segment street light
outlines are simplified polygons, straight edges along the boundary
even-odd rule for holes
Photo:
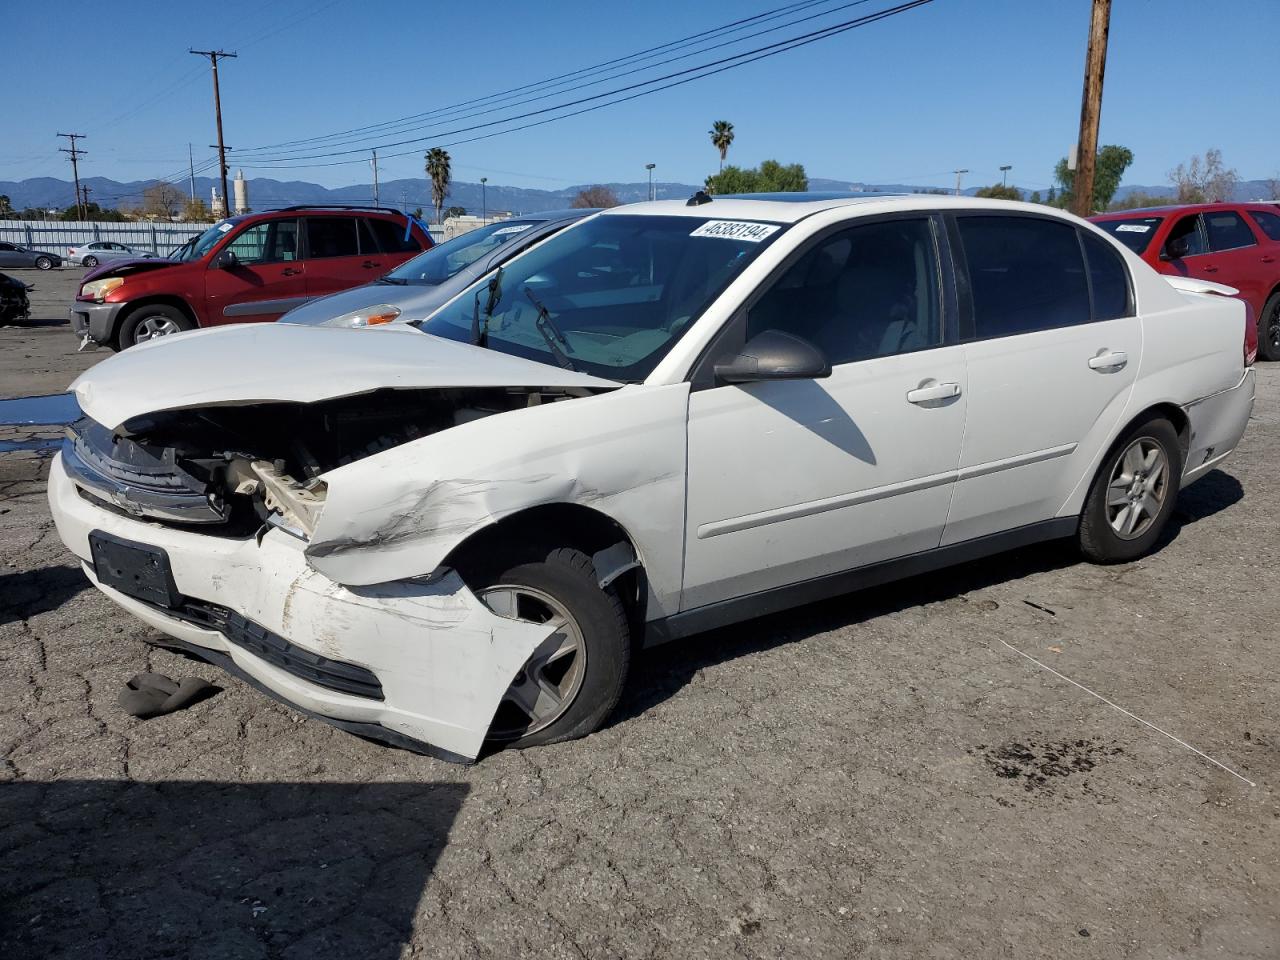
[[[481,177],[480,180],[482,187],[482,225],[487,225],[487,193],[486,191],[487,177]]]
[[[1002,173],[1002,186],[1007,187],[1007,172],[1012,168],[1011,165],[1003,165],[999,167],[999,168]]]
[[[654,195],[653,182],[652,178],[653,174],[652,172],[656,165],[653,163],[647,163],[645,167],[648,172],[648,198],[651,202],[655,199]]]
[[[956,174],[956,180],[955,195],[960,195],[961,191],[961,186],[962,176],[970,171],[966,168],[952,171]]]

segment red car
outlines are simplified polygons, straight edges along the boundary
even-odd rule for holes
[[[1140,209],[1092,217],[1092,221],[1128,247],[1161,273],[1212,281],[1234,287],[1251,308],[1258,325],[1259,355],[1266,360],[1280,360],[1280,209],[1268,203],[1215,203]]]
[[[374,280],[433,244],[419,223],[392,209],[302,206],[229,218],[218,223],[163,258],[111,262],[86,273],[69,315],[74,333],[82,339],[121,350],[138,343],[192,328],[251,321],[271,321],[304,302]]]

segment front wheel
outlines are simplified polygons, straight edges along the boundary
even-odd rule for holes
[[[1178,435],[1167,419],[1153,416],[1132,426],[1113,447],[1094,480],[1083,511],[1078,536],[1080,549],[1086,558],[1096,563],[1106,564],[1130,561],[1149,551],[1161,533],[1175,505],[1182,471],[1182,453]]]
[[[36,257],[35,264],[36,268],[40,270],[45,271],[52,269],[53,265],[53,261],[47,256]]]
[[[507,689],[492,722],[488,738],[491,744],[523,747],[558,742],[585,736],[598,728],[613,710],[622,694],[630,662],[631,645],[626,609],[614,588],[600,588],[594,565],[586,554],[571,548],[539,549],[529,547],[516,562],[492,565],[488,571],[473,571],[469,578],[478,597],[499,616],[547,625],[549,636],[531,655]]]
[[[128,315],[121,325],[118,336],[119,349],[123,350],[135,345],[188,330],[194,329],[194,325],[190,318],[175,307],[162,304],[150,304],[138,308]]]
[[[1280,291],[1271,295],[1264,305],[1258,324],[1258,350],[1260,358],[1267,361],[1280,361]]]

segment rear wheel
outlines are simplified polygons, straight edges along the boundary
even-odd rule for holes
[[[1159,416],[1153,416],[1132,426],[1113,447],[1094,480],[1082,514],[1078,537],[1081,550],[1087,559],[1102,564],[1130,561],[1146,553],[1155,543],[1174,508],[1182,470],[1182,453],[1177,432],[1169,421]]]
[[[490,743],[523,747],[575,739],[596,730],[614,709],[623,691],[630,661],[630,636],[625,607],[614,588],[601,588],[591,558],[574,548],[527,548],[506,564],[493,564],[486,570],[473,570],[466,575],[478,597],[499,616],[548,625],[549,636],[529,658],[506,690],[489,730]]]
[[[94,268],[99,264],[99,260],[95,257],[90,255],[83,258],[82,263],[85,268]]]
[[[41,256],[36,258],[34,265],[40,270],[45,271],[52,269],[53,265],[52,259],[46,256]]]
[[[1280,292],[1272,294],[1265,303],[1258,324],[1258,332],[1259,336],[1258,351],[1261,358],[1267,361],[1280,361]]]
[[[195,328],[194,323],[178,308],[162,304],[148,304],[137,308],[127,316],[121,325],[118,336],[119,349],[123,350],[134,345]]]

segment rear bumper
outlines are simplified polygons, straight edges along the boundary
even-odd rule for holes
[[[119,315],[125,304],[121,303],[82,301],[76,300],[69,310],[69,317],[73,333],[80,339],[84,339],[86,334],[91,341],[101,344],[109,344],[115,334]]]
[[[477,757],[502,697],[527,659],[548,636],[547,626],[497,616],[451,571],[429,583],[410,580],[350,589],[321,575],[307,564],[302,541],[275,529],[256,538],[234,539],[132,518],[82,496],[58,455],[50,466],[49,501],[60,538],[80,560],[89,579],[118,605],[202,658],[222,666],[298,709],[353,732],[459,761]],[[165,551],[181,602],[173,608],[131,597],[98,582],[88,536],[95,531]]]
[[[1196,401],[1184,407],[1190,427],[1190,434],[1182,481],[1183,487],[1199,479],[1212,470],[1234,451],[1245,431],[1253,408],[1255,396],[1255,371],[1249,367],[1236,386]]]

